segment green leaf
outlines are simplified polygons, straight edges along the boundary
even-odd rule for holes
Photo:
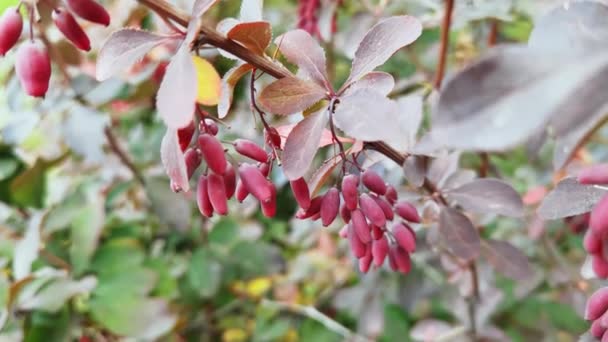
[[[102,276],[116,273],[129,272],[134,268],[142,264],[145,256],[137,240],[131,239],[114,239],[99,248],[92,262],[91,268]]]
[[[219,289],[221,281],[222,265],[211,258],[211,254],[207,249],[199,248],[192,256],[187,275],[188,280],[191,286],[201,297],[206,298],[210,297],[216,294]]]
[[[399,306],[393,304],[389,304],[384,307],[384,332],[380,340],[386,342],[399,340],[406,336],[409,336],[409,328],[408,317],[405,313]]]
[[[61,342],[70,340],[69,337],[69,328],[70,318],[68,309],[66,307],[65,309],[55,314],[40,312],[33,312],[26,320],[24,331],[25,334],[23,338],[23,342]]]
[[[223,218],[214,225],[208,237],[210,243],[219,245],[224,247],[233,244],[238,233],[238,227],[237,222],[227,216],[226,218]]]
[[[18,160],[14,159],[0,159],[0,181],[6,180],[8,178],[14,174],[17,170],[19,166],[19,164]]]
[[[71,226],[71,236],[70,257],[75,273],[79,274],[87,268],[91,257],[97,247],[99,237],[103,228],[105,215],[102,201],[97,201],[97,203],[94,202],[83,208],[73,220]]]
[[[313,320],[307,319],[300,326],[298,335],[301,337],[300,342],[336,342],[344,340],[342,337],[334,332],[329,330],[319,323]],[[396,341],[402,340],[404,336],[402,336]]]
[[[14,204],[23,207],[32,207],[41,208],[43,205],[43,201],[45,193],[45,188],[46,182],[45,175],[47,168],[47,163],[39,159],[36,162],[32,168],[28,169],[16,177],[10,184],[11,200]]]

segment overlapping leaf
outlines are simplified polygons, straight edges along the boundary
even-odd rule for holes
[[[454,255],[467,261],[474,259],[479,255],[481,242],[478,231],[470,220],[466,216],[455,209],[448,207],[442,207],[439,220],[439,228],[441,235],[446,247],[451,250]]]
[[[505,241],[489,240],[482,243],[482,253],[488,262],[493,265],[496,270],[508,277],[518,280],[524,280],[532,275],[532,270],[529,262],[526,256],[518,249],[511,244]]]
[[[247,48],[252,52],[259,55],[263,55],[266,49],[270,44],[272,36],[272,30],[269,22],[263,21],[258,21],[254,22],[246,22],[237,24],[228,31],[227,37],[241,44]]]
[[[479,213],[491,213],[513,217],[521,217],[523,214],[523,203],[519,194],[508,184],[498,179],[485,178],[478,179],[446,192],[449,198],[453,199],[462,207],[466,210]]]
[[[161,142],[161,160],[166,173],[175,186],[184,191],[189,191],[189,185],[186,167],[184,157],[179,144],[176,130],[168,128]]]
[[[326,90],[317,84],[309,81],[305,81],[294,77],[285,77],[274,82],[262,90],[258,100],[261,105],[270,112],[275,114],[286,115],[300,112],[313,105],[325,96]]]
[[[284,149],[283,168],[285,174],[288,179],[293,180],[300,178],[307,172],[318,149],[319,142],[325,127],[329,119],[326,111],[324,110],[310,115],[296,125],[287,138]]]
[[[196,71],[197,83],[197,91],[196,102],[204,105],[213,106],[219,103],[221,88],[221,80],[219,75],[211,63],[200,57],[196,56],[192,56],[194,67]]]
[[[538,210],[538,214],[544,219],[549,220],[578,215],[591,211],[597,202],[608,193],[608,189],[603,188],[591,185],[585,185],[581,184],[574,178],[567,178],[559,182],[555,189],[548,194],[545,198]]]
[[[239,64],[226,72],[221,81],[221,87],[220,96],[218,104],[218,114],[219,118],[224,118],[228,113],[232,104],[234,89],[239,80],[250,71],[254,68],[249,64]]]
[[[299,68],[299,72],[317,83],[318,85],[327,87],[329,83],[327,79],[325,52],[317,42],[306,31],[300,30],[292,30],[276,38],[275,41],[281,52],[288,60]]]

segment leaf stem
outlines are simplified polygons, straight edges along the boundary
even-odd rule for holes
[[[441,35],[440,48],[438,62],[436,70],[436,77],[434,82],[435,88],[439,89],[441,86],[444,77],[447,58],[447,54],[449,43],[449,37],[451,22],[452,15],[454,6],[454,0],[445,0],[444,15],[441,27]]]

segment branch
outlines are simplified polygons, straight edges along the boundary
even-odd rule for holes
[[[445,0],[445,8],[444,15],[441,28],[441,42],[438,63],[436,72],[436,76],[434,84],[436,88],[440,88],[442,82],[444,77],[445,72],[445,68],[447,57],[447,53],[449,42],[449,36],[451,23],[451,19],[454,6],[454,0]]]
[[[116,137],[113,132],[111,127],[107,126],[104,130],[110,148],[118,157],[123,164],[131,171],[138,182],[142,185],[146,184],[145,183],[144,177],[126,153],[120,146]]]

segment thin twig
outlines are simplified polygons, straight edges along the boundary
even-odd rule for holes
[[[130,158],[126,153],[120,146],[117,139],[112,130],[111,126],[107,126],[104,130],[110,148],[117,156],[120,160],[133,174],[136,179],[141,185],[145,185],[145,181],[143,176],[137,168]]]
[[[497,42],[499,21],[497,19],[493,18],[491,19],[490,20],[490,30],[487,41],[487,46],[490,47],[495,46]]]
[[[434,82],[435,88],[439,89],[442,83],[444,77],[449,43],[449,36],[451,23],[451,19],[454,6],[454,0],[445,0],[445,4],[444,15],[441,28],[441,37],[439,57],[437,67],[436,73],[436,77]]]

